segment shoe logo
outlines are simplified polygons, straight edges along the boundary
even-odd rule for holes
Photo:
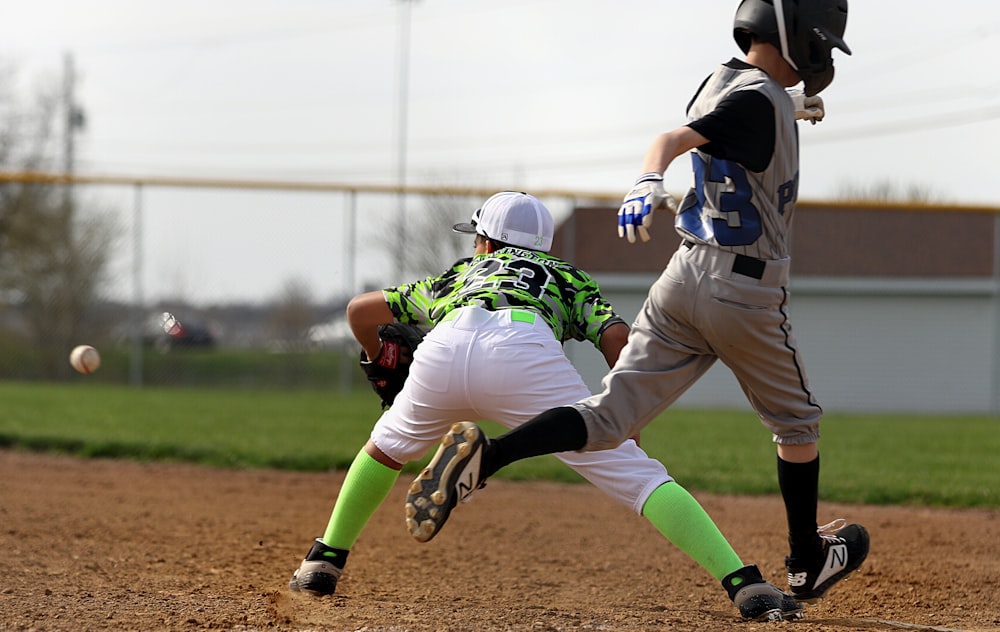
[[[788,582],[789,586],[796,587],[804,586],[807,581],[808,572],[794,573],[789,572],[788,575]]]
[[[338,553],[334,551],[324,551],[322,554],[323,557],[333,558],[337,558],[338,557]]]
[[[839,544],[831,544],[829,547],[825,566],[815,581],[814,586],[819,586],[827,580],[835,576],[847,567],[848,557],[847,544],[841,543]]]
[[[835,570],[839,570],[847,566],[847,549],[846,544],[838,544],[830,547],[829,555],[828,558],[829,568]]]
[[[479,483],[478,478],[482,453],[480,448],[469,460],[463,469],[456,482],[456,489],[460,498],[465,498],[479,487]]]

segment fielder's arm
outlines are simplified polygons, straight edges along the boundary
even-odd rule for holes
[[[369,359],[376,358],[381,350],[381,343],[378,333],[378,326],[394,322],[394,317],[381,291],[374,291],[355,296],[349,303],[346,311],[348,322],[352,331],[365,353]]]
[[[629,327],[623,322],[618,322],[609,326],[601,333],[600,344],[600,349],[610,369],[616,363],[621,351],[627,342],[629,331]]]

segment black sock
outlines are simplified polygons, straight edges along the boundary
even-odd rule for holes
[[[819,456],[815,460],[805,463],[794,463],[785,461],[779,457],[777,467],[779,485],[784,502],[787,516],[791,557],[804,562],[810,562],[821,552],[821,542],[817,532],[817,517],[819,466]]]
[[[586,444],[587,433],[583,417],[574,407],[561,407],[545,411],[522,425],[496,438],[490,440],[490,448],[484,456],[483,471],[484,476],[488,476],[515,461],[531,457],[560,452],[578,450]]]

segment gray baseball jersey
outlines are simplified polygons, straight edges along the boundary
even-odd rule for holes
[[[798,149],[794,107],[784,89],[756,67],[734,60],[722,66],[705,81],[689,107],[690,126],[711,141],[691,153],[695,182],[681,205],[675,225],[684,240],[650,291],[617,364],[604,379],[602,392],[577,404],[588,428],[587,450],[603,449],[633,435],[674,402],[720,358],[733,372],[749,401],[779,444],[800,444],[816,441],[822,412],[811,393],[787,315],[790,227],[797,193]]]
[[[772,159],[765,169],[755,171],[735,161],[714,157],[700,148],[691,153],[695,184],[681,203],[675,226],[682,236],[695,242],[709,244],[728,251],[761,259],[781,259],[788,256],[788,236],[797,197],[798,169],[798,139],[794,108],[784,89],[759,70],[749,66],[731,63],[723,66],[706,81],[688,109],[689,119],[694,122],[715,111],[728,96],[741,91],[752,91],[767,98],[773,107],[774,129]],[[691,124],[699,132],[697,123]]]

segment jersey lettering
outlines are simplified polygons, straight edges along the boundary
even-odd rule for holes
[[[599,345],[601,333],[609,323],[621,320],[607,301],[601,296],[599,287],[588,274],[549,254],[508,247],[492,253],[461,259],[442,275],[384,290],[384,296],[397,320],[431,327],[453,309],[468,306],[479,306],[491,311],[519,307],[531,309],[545,320],[558,340],[587,340]]]
[[[503,268],[503,262],[497,260],[492,258],[477,258],[470,267],[465,279],[465,286],[462,291],[469,292],[477,292],[483,289],[494,289],[498,287],[500,280],[495,274]]]
[[[544,295],[546,286],[552,278],[549,272],[545,267],[527,260],[513,260],[508,263],[507,268],[518,273],[516,278],[507,277],[500,280],[498,286],[502,290],[519,291],[530,295],[535,298],[540,298]]]
[[[794,178],[790,181],[785,183],[779,187],[778,198],[779,198],[778,211],[780,215],[784,215],[786,204],[795,202],[797,195],[797,191],[799,179],[798,173],[796,173]]]
[[[691,152],[695,181],[694,189],[698,204],[682,211],[680,224],[685,230],[707,242],[712,236],[720,246],[747,246],[753,244],[762,234],[759,210],[751,203],[752,190],[743,167],[731,161],[716,159],[704,160],[698,152]],[[717,191],[717,211],[706,211],[706,191]]]

